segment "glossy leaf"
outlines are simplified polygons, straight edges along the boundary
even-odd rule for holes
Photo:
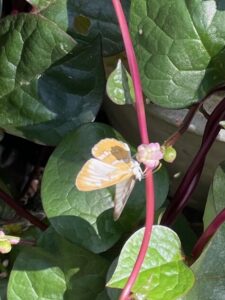
[[[0,126],[7,131],[12,131],[20,126],[24,126],[38,124],[42,122],[46,122],[55,118],[55,113],[50,111],[40,100],[35,99],[30,95],[30,91],[35,88],[35,82],[48,67],[73,49],[76,42],[54,24],[43,18],[37,15],[27,14],[18,14],[20,15],[7,17],[1,20],[0,33],[0,39],[2,40],[0,56],[0,79],[2,87],[0,93],[1,104],[0,105]]]
[[[217,85],[224,82],[225,68],[224,62],[225,30],[224,20],[225,14],[224,4],[222,0],[207,1],[199,0],[169,0],[165,2],[164,0],[133,0],[131,7],[130,25],[141,72],[142,81],[145,95],[154,102],[162,106],[170,108],[179,108],[186,107],[200,100],[208,92]]]
[[[88,251],[74,245],[65,240],[57,234],[50,228],[43,236],[39,242],[37,247],[24,249],[17,258],[10,276],[8,291],[8,300],[47,299],[66,299],[70,300],[74,299],[85,300],[95,299],[103,291],[105,284],[105,277],[108,266],[105,260],[98,256]]]
[[[38,97],[48,109],[55,113],[54,119],[36,124],[20,128],[26,138],[31,139],[35,138],[37,140],[44,143],[54,145],[59,143],[64,135],[73,129],[78,127],[82,124],[94,121],[102,100],[104,92],[104,72],[100,50],[100,40],[98,39],[91,44],[84,46],[79,46],[70,54],[58,63],[50,68],[39,78],[38,83],[34,83],[36,86],[36,92],[38,92]],[[37,95],[34,90],[34,97],[37,97]]]
[[[59,145],[52,155],[46,167],[43,178],[42,187],[42,196],[44,209],[51,223],[56,230],[58,232],[68,239],[96,253],[104,251],[111,247],[120,237],[122,233],[121,227],[117,223],[113,221],[111,208],[113,207],[112,192],[110,189],[104,189],[92,192],[81,192],[77,190],[74,183],[76,176],[87,159],[91,158],[91,148],[101,139],[107,137],[116,137],[117,135],[113,129],[105,125],[95,123],[85,125],[68,135]]]
[[[52,21],[53,22],[62,29],[62,30],[67,31],[68,27],[68,15],[67,4],[67,0],[56,0],[58,1],[52,0],[29,0],[30,4],[32,4],[33,5],[36,12],[37,13]]]
[[[85,162],[91,157],[91,148],[100,140],[107,137],[122,139],[111,127],[102,124],[95,123],[84,125],[77,130],[65,137],[53,153],[46,167],[43,178],[42,185],[42,196],[44,209],[51,223],[58,232],[71,241],[84,247],[96,253],[105,251],[111,247],[117,242],[124,232],[127,232],[145,218],[145,195],[144,182],[138,183],[135,188],[120,219],[114,223],[112,213],[114,192],[114,188],[101,189],[91,192],[81,192],[77,190],[74,184],[76,176]],[[156,183],[157,207],[159,207],[165,199],[168,191],[168,177],[166,171],[162,170],[157,176]]]
[[[220,164],[216,170],[212,183],[209,190],[208,196],[203,219],[204,223],[204,228],[207,228],[208,226],[218,214],[220,212],[225,208],[225,201],[224,197],[225,193],[225,162],[224,162]]]
[[[115,103],[119,105],[130,104],[134,104],[135,101],[134,90],[132,79],[121,61],[122,60],[119,60],[116,68],[110,75],[107,80],[107,83],[106,88],[108,97]]]
[[[196,262],[191,267],[195,275],[196,279],[195,284],[193,288],[182,300],[191,300],[195,299],[202,300],[223,300],[225,293],[224,279],[225,269],[225,253],[224,249],[225,239],[225,223],[220,228],[215,234],[209,242]]]
[[[160,299],[174,300],[183,295],[193,286],[194,278],[192,271],[184,264],[181,249],[180,241],[175,232],[166,227],[155,225],[153,229],[150,245],[141,270],[139,274],[136,282],[133,287],[132,291],[137,299],[143,299],[162,300]],[[113,276],[110,280],[107,285],[113,287],[122,288],[125,284],[129,276],[135,262],[142,241],[144,229],[140,229],[131,236],[124,246],[118,261],[117,267]]]
[[[1,25],[0,38],[4,36],[4,47],[2,47],[1,69],[0,76],[2,87],[0,94],[1,101],[0,108],[0,126],[10,133],[18,135],[37,142],[53,145],[57,144],[65,134],[83,123],[93,121],[99,108],[104,93],[104,73],[100,50],[100,40],[96,39],[92,44],[77,47],[73,49],[76,44],[74,40],[51,21],[39,15],[20,14],[16,16],[3,19]]]
[[[90,42],[98,36],[102,36],[103,55],[111,55],[119,52],[123,49],[123,45],[121,36],[114,10],[111,1],[103,0],[99,1],[69,0],[68,1],[62,0],[53,1],[39,0],[29,0],[29,2],[35,5],[41,14],[55,22],[64,28],[66,27],[69,34],[77,39],[84,39]],[[130,5],[130,0],[124,0],[122,4],[125,12],[128,18]]]

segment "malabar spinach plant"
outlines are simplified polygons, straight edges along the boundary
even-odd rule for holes
[[[225,42],[225,6],[222,0],[156,0],[104,0],[100,1],[62,0],[1,0],[0,5],[0,123],[1,131],[0,154],[0,250],[1,254],[0,271],[0,299],[19,300],[35,299],[124,300],[132,299],[171,300],[224,299],[224,272],[225,202],[224,198],[225,166],[223,162],[218,166],[211,185],[201,223],[203,230],[194,231],[192,216],[182,213],[200,179],[208,152],[225,122],[224,48]],[[141,145],[129,145],[132,157],[142,163],[143,177],[141,181],[137,181],[120,217],[116,222],[113,218],[115,186],[84,192],[77,189],[75,181],[84,164],[92,157],[92,149],[99,141],[110,138],[128,143],[110,124],[101,105],[106,96],[118,105],[132,105],[136,109],[141,141]],[[207,120],[200,147],[174,195],[168,197],[169,177],[165,167],[176,158],[176,143],[186,130],[197,111],[201,111]],[[147,131],[145,107],[150,101],[170,109],[189,108],[188,113],[177,131],[162,144],[159,151],[163,157],[159,164],[150,164],[155,158],[154,145]],[[204,104],[218,94],[221,100],[210,114],[205,111]],[[112,64],[114,69],[109,72]]]

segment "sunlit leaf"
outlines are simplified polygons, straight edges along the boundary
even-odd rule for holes
[[[225,27],[224,20],[225,16],[224,1],[220,0],[205,1],[201,0],[142,0],[144,1],[134,0],[131,5],[130,26],[132,33],[136,51],[138,58],[142,81],[145,95],[154,102],[162,106],[172,108],[179,108],[186,107],[198,101],[208,93],[215,86],[224,82],[225,68],[225,54],[224,50],[225,42]]]
[[[131,77],[124,66],[121,60],[119,60],[116,68],[110,75],[107,80],[107,84],[106,88],[108,96],[113,102],[120,105],[129,104],[134,104],[135,102],[134,90],[133,83]]]
[[[154,226],[149,247],[143,264],[136,281],[132,289],[132,291],[137,299],[143,299],[162,300],[160,299],[174,300],[188,292],[188,290],[194,285],[194,276],[191,270],[185,265],[181,251],[181,245],[178,236],[169,228],[158,225]],[[110,280],[107,285],[113,288],[123,288],[131,272],[141,245],[144,229],[140,229],[131,236],[124,246],[119,258],[117,267],[113,276]]]

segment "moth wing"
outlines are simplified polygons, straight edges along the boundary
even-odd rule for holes
[[[124,172],[113,166],[102,161],[95,159],[92,158],[87,161],[82,168],[78,174],[75,181],[75,185],[79,191],[91,191],[111,186],[118,183],[120,181],[125,179],[129,176],[130,178],[130,174],[126,172]]]
[[[130,164],[131,160],[131,155],[129,146],[125,143],[112,138],[105,138],[107,139],[103,139],[95,145],[92,149],[92,155],[96,158],[104,162],[109,164],[126,168]]]
[[[114,212],[113,216],[115,221],[118,220],[122,212],[131,193],[134,187],[135,183],[135,179],[133,176],[121,182],[119,182],[116,186],[115,196],[114,201]]]

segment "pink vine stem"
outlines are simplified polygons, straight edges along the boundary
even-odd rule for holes
[[[141,140],[143,144],[149,144],[149,140],[148,135],[147,126],[143,96],[140,76],[137,62],[129,31],[125,16],[122,8],[120,0],[112,0],[113,5],[116,13],[123,39],[128,62],[134,86],[135,96],[135,105],[136,109],[139,128],[140,132]],[[120,296],[119,300],[126,300],[130,299],[131,290],[136,280],[139,273],[147,251],[149,246],[154,218],[154,190],[152,170],[148,169],[146,175],[146,216],[144,236],[142,242],[137,259],[134,266],[129,278]]]

